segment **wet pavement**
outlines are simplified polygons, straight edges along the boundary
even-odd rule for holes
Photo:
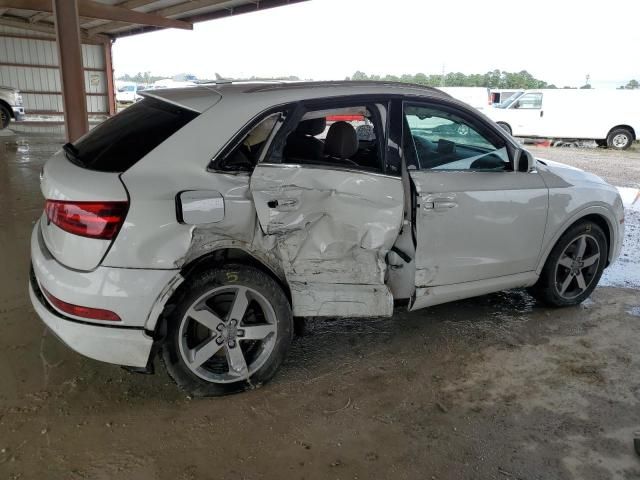
[[[96,362],[69,351],[47,332],[31,309],[26,291],[30,227],[43,209],[37,179],[43,162],[61,144],[46,138],[0,137],[0,271],[0,442],[0,479],[269,479],[274,478],[334,479],[640,479],[640,461],[633,449],[633,432],[640,430],[640,300],[638,291],[640,220],[632,190],[627,201],[625,246],[620,261],[608,270],[599,289],[581,306],[558,310],[541,307],[523,290],[513,290],[409,313],[400,311],[391,319],[310,321],[305,335],[296,339],[286,365],[270,384],[258,390],[230,397],[196,400],[185,397],[168,378],[159,363],[154,376],[130,374],[117,367]],[[612,173],[613,179],[625,175],[627,189],[640,186],[640,173]],[[557,161],[567,149],[552,149]],[[597,150],[606,160],[611,152]],[[577,149],[571,149],[570,163]]]

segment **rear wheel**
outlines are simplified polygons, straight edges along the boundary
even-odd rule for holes
[[[4,129],[7,128],[10,122],[11,118],[11,114],[8,108],[3,105],[0,105],[0,129]]]
[[[537,283],[531,290],[532,294],[538,299],[547,304],[554,306],[567,306],[579,304],[593,292],[601,276],[608,257],[607,242],[604,232],[598,225],[590,221],[584,221],[573,226],[559,239],[548,258]]]
[[[273,278],[256,268],[240,265],[229,265],[222,268],[197,274],[180,290],[184,293],[169,316],[167,335],[163,350],[163,359],[169,374],[182,389],[195,396],[211,396],[228,394],[258,387],[273,377],[286,356],[292,339],[293,327],[291,308],[283,290]]]
[[[633,134],[628,129],[622,128],[614,128],[609,134],[606,139],[608,147],[618,150],[625,150],[629,148],[633,142]]]
[[[511,127],[507,124],[503,122],[497,122],[497,126],[498,125],[510,135],[512,134],[512,132]]]

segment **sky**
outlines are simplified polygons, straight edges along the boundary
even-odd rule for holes
[[[194,74],[199,78],[215,78],[215,72],[230,78],[293,76],[317,80],[343,79],[358,70],[371,74],[438,74],[442,72],[484,73],[496,69],[511,71],[527,70],[537,78],[559,86],[581,86],[588,74],[594,88],[614,88],[634,78],[640,80],[640,0],[539,0],[535,2],[492,0],[477,1],[471,0],[312,0],[302,3],[195,24],[193,31],[171,29],[118,39],[113,46],[113,59],[116,76],[148,71],[155,75]]]

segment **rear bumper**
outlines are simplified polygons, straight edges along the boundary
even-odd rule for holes
[[[72,270],[59,263],[46,248],[40,232],[40,223],[36,222],[31,238],[32,272],[29,291],[33,307],[44,322],[63,342],[73,349],[91,358],[121,365],[144,367],[147,363],[153,341],[152,336],[144,329],[149,317],[163,296],[164,289],[176,275],[176,270],[154,270],[99,267],[89,272]],[[68,315],[51,305],[42,293],[43,289],[66,303],[109,310],[118,314],[122,321],[116,322],[93,320]],[[155,318],[150,323],[155,324]]]
[[[66,345],[77,352],[90,358],[104,362],[133,367],[146,367],[151,350],[153,339],[141,328],[122,328],[92,325],[61,316],[53,308],[46,300],[42,294],[33,275],[29,287],[29,292],[33,308],[50,330]]]
[[[12,109],[15,121],[20,121],[24,120],[25,112],[24,107],[20,106],[13,106]]]

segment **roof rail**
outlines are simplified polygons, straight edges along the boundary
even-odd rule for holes
[[[403,88],[409,88],[432,91],[450,97],[448,93],[433,87],[417,84],[394,81],[374,80],[338,80],[334,81],[331,80],[327,81],[296,81],[273,84],[265,84],[259,85],[247,91],[247,93],[260,92],[278,89],[289,89],[315,87],[338,86],[389,86]]]

